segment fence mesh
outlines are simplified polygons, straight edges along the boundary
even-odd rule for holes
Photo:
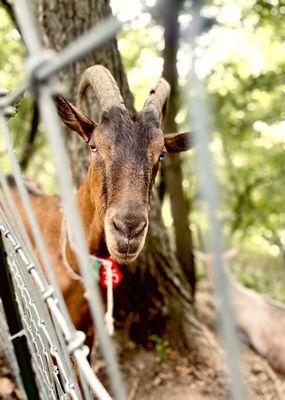
[[[52,78],[58,71],[96,48],[116,34],[123,24],[115,18],[110,17],[71,43],[58,54],[47,53],[41,46],[28,9],[26,0],[14,0],[15,13],[25,45],[28,49],[27,80],[15,93],[0,99],[0,108],[1,130],[4,137],[14,176],[29,221],[32,234],[40,257],[36,255],[21,221],[4,174],[0,170],[0,181],[2,189],[0,196],[0,230],[3,236],[10,270],[23,326],[23,331],[18,334],[24,334],[27,338],[41,399],[91,399],[95,396],[103,400],[108,400],[112,398],[95,375],[87,359],[87,351],[84,345],[84,334],[75,330],[71,322],[54,274],[29,198],[14,151],[10,135],[5,111],[28,89],[37,94],[42,117],[53,153],[61,191],[63,212],[71,233],[90,308],[108,370],[113,397],[118,400],[127,399],[112,342],[106,331],[104,321],[104,312],[97,286],[92,277],[89,256],[75,199],[72,181],[70,175],[67,171],[71,171],[69,159],[65,147],[54,103],[53,96],[57,89]],[[214,169],[208,151],[210,126],[201,122],[206,121],[209,113],[204,98],[203,89],[192,70],[188,77],[187,94],[194,90],[196,97],[187,97],[189,108],[193,110],[192,117],[198,148],[197,166],[201,177],[201,187],[208,210],[210,224],[212,228],[211,247],[215,257],[214,265],[217,293],[222,303],[222,331],[228,358],[228,364],[231,375],[231,394],[234,399],[246,399],[237,361],[239,352],[230,305],[227,280],[223,272],[221,252],[222,251],[221,230],[216,216],[218,207],[217,184],[214,175],[210,172]],[[19,387],[24,392],[18,366],[11,343],[12,341],[0,302],[0,340]],[[199,32],[201,21],[200,10],[202,2],[196,1],[188,37],[194,55],[195,39]]]

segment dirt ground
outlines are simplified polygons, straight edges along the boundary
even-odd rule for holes
[[[143,352],[137,353],[129,351],[129,360],[124,356],[123,370],[128,387],[129,400],[201,400],[226,400],[230,398],[227,388],[227,376],[222,372],[217,372],[207,367],[194,365],[191,361],[174,352],[170,352],[167,362],[161,362],[153,353]],[[285,380],[274,372],[265,360],[244,344],[242,348],[242,371],[249,393],[249,398],[253,400],[285,400]],[[208,284],[204,283],[198,286],[196,309],[200,320],[208,326],[210,332],[217,338],[215,331],[215,324],[216,314],[213,299],[213,295]]]
[[[128,400],[225,400],[230,398],[227,389],[227,379],[224,372],[218,372],[208,367],[196,365],[187,358],[167,349],[167,359],[162,361],[161,357],[157,357],[154,352],[148,352],[144,350],[139,351],[130,343],[121,355],[122,369],[128,392]],[[242,353],[242,371],[250,393],[250,400],[285,400],[285,379],[277,375],[270,367],[266,361],[247,346],[243,344]],[[196,307],[198,315],[201,321],[206,324],[215,337],[215,310],[212,293],[208,285],[204,283],[199,285],[197,295],[197,303]],[[0,357],[0,399],[7,400],[19,400],[21,397],[3,357]],[[100,375],[104,376],[104,363],[97,363],[97,369]]]

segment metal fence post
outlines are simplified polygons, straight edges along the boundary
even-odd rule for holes
[[[5,251],[2,235],[0,232],[0,293],[7,322],[12,339],[12,342],[19,367],[23,383],[28,400],[38,400],[40,397],[37,386],[35,381],[35,377],[31,362],[31,358],[27,343],[26,335],[21,335],[13,337],[23,330],[23,326],[21,321],[12,280],[7,260],[7,255]]]

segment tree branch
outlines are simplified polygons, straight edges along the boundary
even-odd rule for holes
[[[34,103],[33,111],[32,124],[31,129],[26,143],[24,148],[20,162],[20,164],[21,168],[24,172],[27,168],[30,160],[34,152],[35,148],[34,149],[34,144],[37,132],[38,132],[39,114],[38,106],[37,105],[35,101]]]

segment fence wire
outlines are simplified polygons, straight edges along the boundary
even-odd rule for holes
[[[2,300],[0,300],[0,347],[4,354],[9,364],[18,387],[24,400],[27,400],[22,382],[22,379],[20,373],[19,367],[15,355],[13,346],[10,339],[10,334],[9,329],[7,324],[3,307]]]
[[[14,0],[15,13],[28,54],[27,67],[27,81],[14,93],[0,99],[0,118],[1,128],[18,190],[27,215],[34,241],[38,250],[36,255],[24,227],[3,173],[0,169],[0,182],[3,190],[0,194],[0,231],[3,236],[14,287],[24,329],[20,334],[25,334],[27,338],[41,399],[93,399],[95,394],[100,400],[110,400],[111,397],[94,373],[88,361],[84,334],[73,327],[55,277],[52,266],[23,181],[18,161],[15,155],[5,114],[5,108],[12,105],[28,89],[37,94],[41,114],[53,153],[61,192],[63,212],[70,231],[91,312],[107,367],[113,396],[117,400],[126,400],[126,395],[113,344],[105,329],[103,308],[97,285],[92,276],[88,251],[74,193],[74,188],[70,173],[71,169],[53,99],[56,90],[53,79],[55,73],[115,36],[123,24],[111,16],[71,43],[58,54],[47,52],[42,48],[28,8],[26,0]],[[212,228],[211,242],[214,255],[214,267],[217,292],[222,300],[223,309],[222,318],[223,336],[231,378],[231,394],[234,399],[247,399],[240,375],[238,359],[239,354],[232,312],[230,306],[228,285],[221,268],[222,256],[221,228],[216,217],[218,207],[217,186],[208,152],[209,140],[209,126],[200,122],[207,121],[208,110],[203,98],[203,92],[195,75],[190,73],[188,81],[187,92],[196,91],[197,96],[188,98],[189,108],[193,110],[192,117],[194,130],[197,134],[198,154],[197,163],[201,178],[201,187],[208,205],[209,217]],[[9,332],[0,302],[0,340],[20,389],[24,392]],[[195,37],[199,34],[200,10],[202,2],[194,2],[193,25],[188,38],[191,45],[195,48]]]

